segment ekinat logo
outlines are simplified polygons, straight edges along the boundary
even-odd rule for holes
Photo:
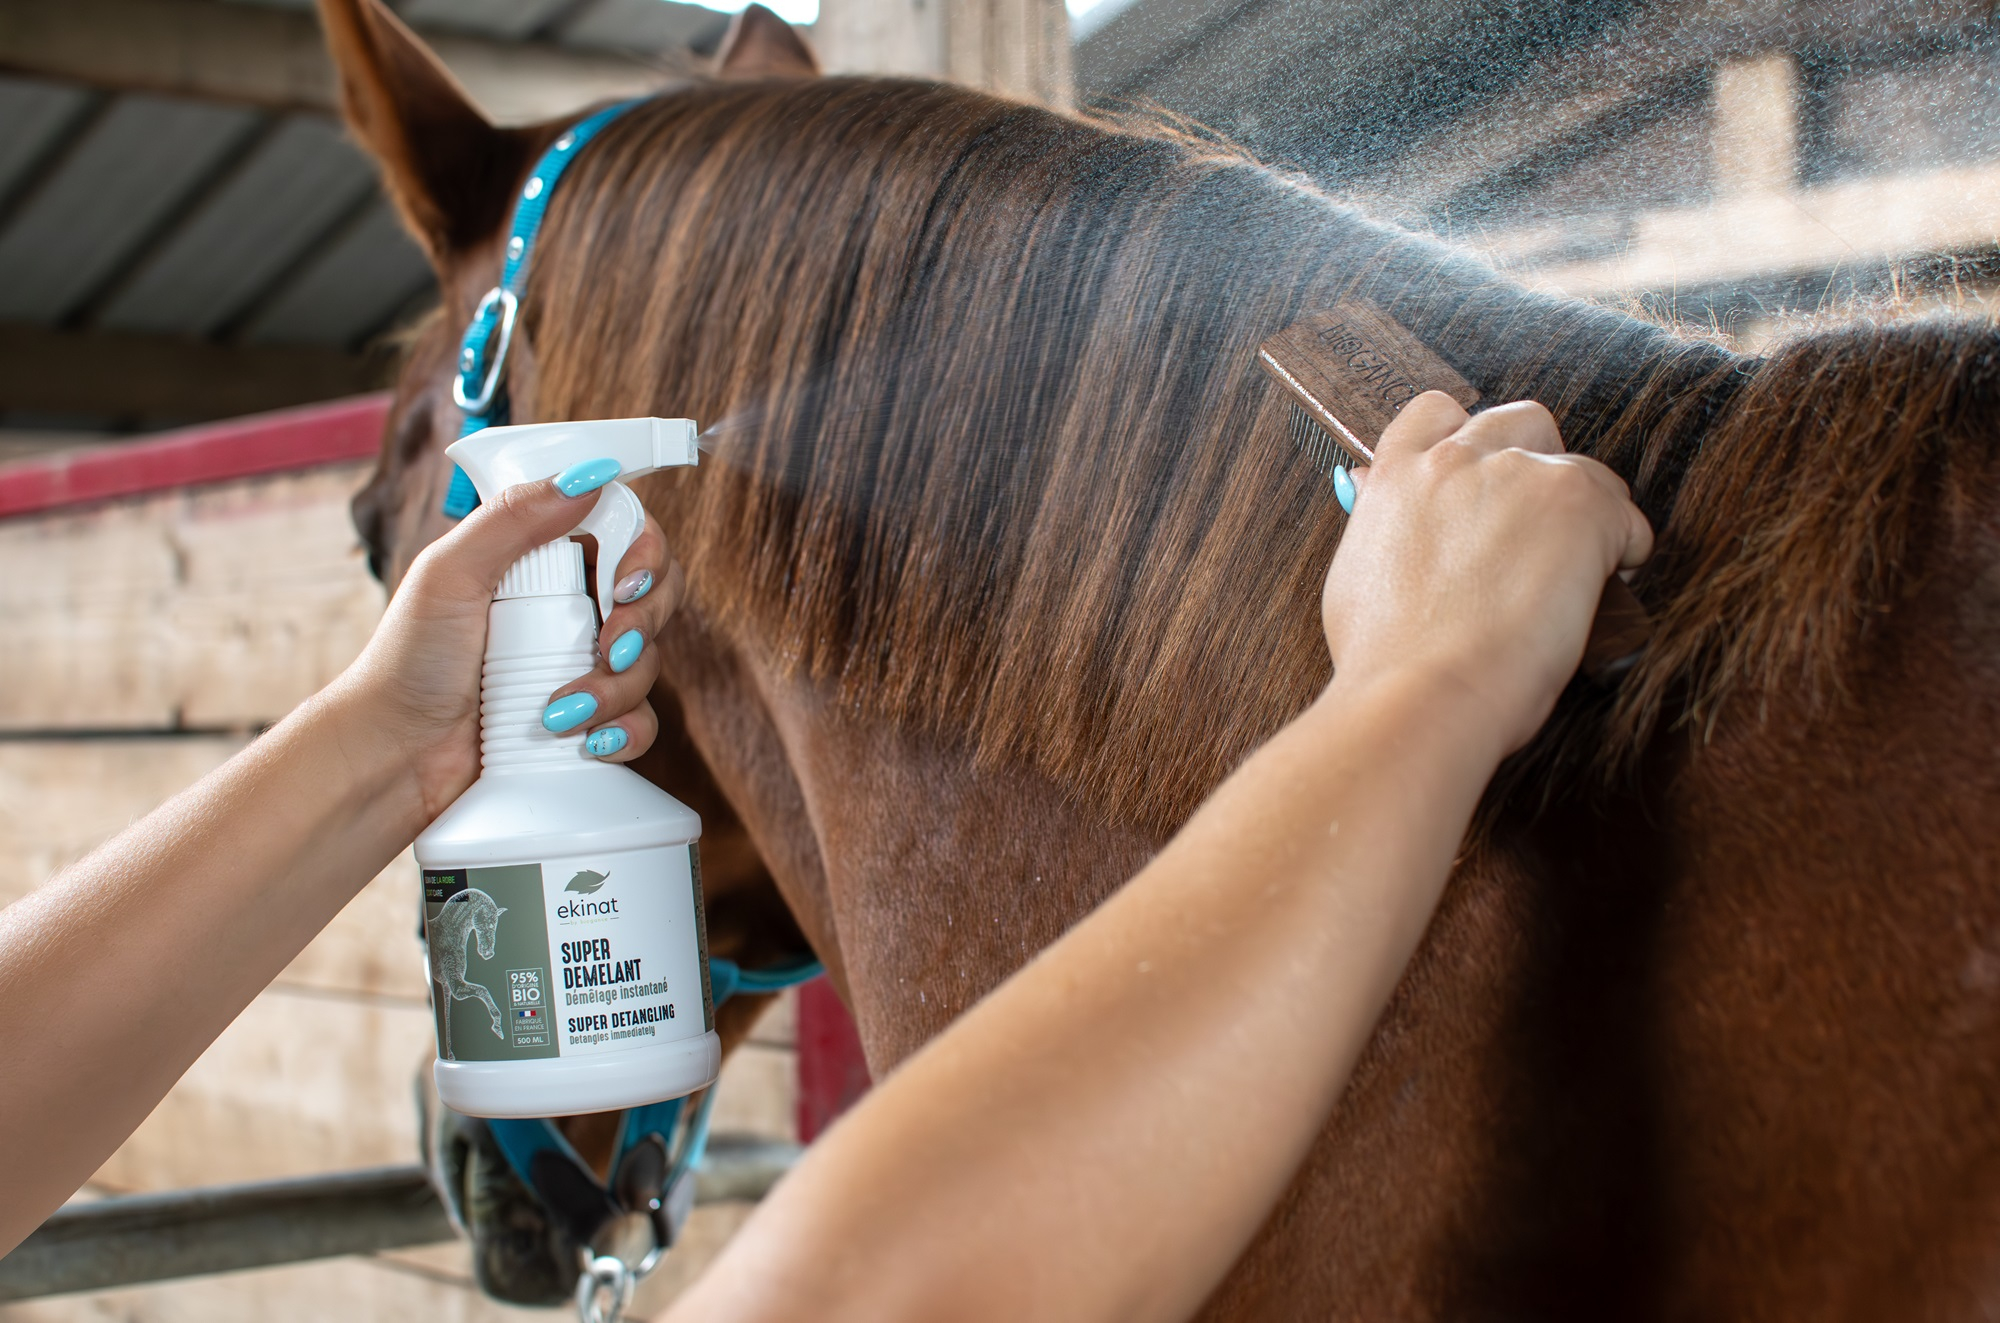
[[[554,916],[559,922],[568,923],[587,919],[605,920],[618,914],[618,901],[613,896],[590,900],[566,899],[555,907]],[[576,873],[566,885],[564,891],[590,897],[604,888],[609,879],[609,874],[588,870],[583,870]]]

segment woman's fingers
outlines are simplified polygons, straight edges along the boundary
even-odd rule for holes
[[[576,466],[555,478],[520,484],[503,491],[495,501],[484,503],[420,556],[428,572],[452,575],[451,589],[488,599],[513,563],[536,547],[566,536],[591,511],[604,484],[617,474],[615,461],[604,460]]]
[[[615,672],[628,668],[633,660],[632,648],[650,646],[680,603],[684,588],[684,575],[679,565],[669,555],[662,532],[651,516],[620,562],[613,591],[614,605],[600,632],[600,649],[611,659]],[[619,657],[611,658],[613,649],[621,649]]]
[[[597,665],[587,674],[556,690],[544,710],[543,726],[555,735],[594,730],[624,716],[645,703],[659,670],[657,650],[649,646],[637,651],[630,665],[621,671],[613,671],[607,655],[616,642],[601,646]]]
[[[1598,506],[1616,520],[1616,528],[1612,535],[1618,539],[1617,569],[1635,569],[1650,557],[1654,538],[1652,527],[1631,499],[1629,486],[1623,478],[1600,462],[1587,456],[1564,454],[1547,455],[1530,452],[1528,457],[1537,462],[1561,465],[1581,472],[1609,501]]]
[[[661,669],[655,639],[680,601],[685,578],[678,564],[670,559],[660,527],[650,517],[620,561],[613,590],[614,606],[600,627],[597,663],[589,673],[554,691],[544,714],[544,726],[558,734],[587,730],[586,747],[594,756],[610,761],[627,761],[651,744],[657,725],[646,700]]]
[[[1546,455],[1558,455],[1565,452],[1557,423],[1549,410],[1536,401],[1516,401],[1488,409],[1465,423],[1453,439],[1483,453],[1490,454],[1502,449],[1513,448]]]
[[[1410,400],[1384,431],[1376,446],[1377,462],[1403,455],[1421,453],[1452,435],[1467,424],[1469,415],[1454,399],[1440,391],[1427,391]]]
[[[1564,454],[1559,429],[1551,413],[1541,404],[1531,401],[1511,402],[1472,416],[1445,393],[1432,390],[1414,398],[1385,431],[1377,449],[1377,461],[1399,462],[1405,457],[1423,453],[1446,441],[1465,448],[1461,453],[1469,457],[1513,448],[1540,455]],[[1357,466],[1348,471],[1357,502],[1367,483],[1369,467]],[[1617,477],[1604,470],[1615,482]]]
[[[636,708],[592,730],[585,742],[586,749],[601,761],[619,763],[628,762],[644,753],[654,741],[658,728],[657,716],[648,701],[642,701]]]

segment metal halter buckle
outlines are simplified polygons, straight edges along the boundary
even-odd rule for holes
[[[452,386],[453,399],[458,406],[469,414],[483,414],[491,405],[510,346],[518,308],[517,296],[503,287],[496,286],[483,296],[470,323],[476,327],[497,304],[500,310],[497,347],[493,352],[483,381],[476,396],[468,397],[466,393],[466,377],[478,367],[473,344],[467,343]]]
[[[576,1301],[582,1323],[618,1323],[632,1299],[638,1278],[622,1259],[612,1256],[600,1256],[591,1260],[578,1282]]]

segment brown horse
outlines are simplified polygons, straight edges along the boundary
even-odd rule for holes
[[[1569,442],[1625,473],[1661,537],[1637,589],[1660,618],[1656,644],[1614,692],[1578,682],[1539,741],[1502,771],[1428,935],[1335,1116],[1205,1318],[1978,1318],[2000,1312],[2000,342],[1988,327],[1946,322],[1826,330],[1752,361],[1600,309],[1536,296],[1201,138],[1087,121],[947,86],[819,77],[790,33],[753,14],[709,78],[691,79],[613,124],[570,171],[547,214],[510,376],[516,418],[687,415],[722,424],[715,457],[643,489],[689,573],[690,598],[663,640],[662,745],[643,770],[703,812],[715,949],[753,961],[809,938],[855,1011],[875,1072],[885,1072],[1127,878],[1244,754],[1306,704],[1328,676],[1315,602],[1342,520],[1253,361],[1256,344],[1305,309],[1363,296],[1407,323],[1490,399],[1535,397],[1555,410]],[[491,129],[373,0],[323,0],[354,123],[439,267],[446,311],[414,344],[380,469],[355,511],[388,583],[440,529],[454,333],[494,275],[508,202],[537,150],[560,128]]]

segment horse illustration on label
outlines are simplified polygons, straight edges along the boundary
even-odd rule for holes
[[[487,893],[474,887],[448,897],[428,926],[428,944],[432,978],[446,994],[440,1018],[444,1027],[446,1059],[455,1059],[451,1042],[451,1002],[478,998],[489,1011],[493,1034],[505,1040],[501,1010],[487,986],[466,980],[468,938],[476,938],[481,959],[493,958],[500,918],[506,911]]]

